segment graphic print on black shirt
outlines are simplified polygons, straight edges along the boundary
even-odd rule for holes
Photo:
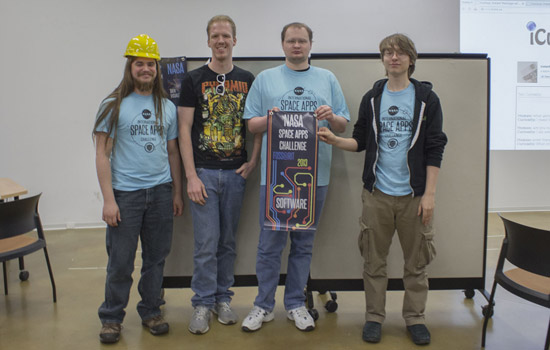
[[[201,107],[203,122],[202,126],[203,130],[199,138],[197,148],[202,151],[217,155],[219,159],[226,158],[233,158],[242,154],[244,147],[244,121],[241,119],[244,111],[244,104],[248,87],[246,83],[240,82],[226,81],[225,93],[222,95],[216,92],[217,81],[213,87],[210,81],[202,84],[203,96]],[[230,86],[233,82],[234,86]]]
[[[229,74],[218,74],[205,65],[186,74],[182,82],[180,101],[179,105],[183,107],[194,107],[193,125],[191,133],[195,166],[213,169],[236,169],[247,161],[247,154],[245,145],[246,133],[245,123],[242,118],[246,99],[254,77],[251,73],[235,66]]]

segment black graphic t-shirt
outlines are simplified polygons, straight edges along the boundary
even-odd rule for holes
[[[246,132],[246,127],[242,117],[247,95],[254,78],[253,74],[236,66],[227,74],[218,74],[210,69],[207,64],[184,75],[182,82],[179,106],[195,108],[193,124],[191,133],[195,166],[199,167],[219,169],[236,169],[248,160],[245,146]]]

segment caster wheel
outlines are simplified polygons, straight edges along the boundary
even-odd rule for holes
[[[484,305],[486,306],[482,306],[482,315],[485,317],[491,318],[494,314],[494,310],[492,307],[489,315],[487,315],[489,307],[488,305]]]
[[[315,309],[309,309],[308,311],[312,318],[316,321],[318,320],[319,316],[319,314],[317,310]]]
[[[327,291],[325,290],[320,290],[318,291],[319,295],[323,295],[326,294]]]
[[[25,270],[21,271],[20,271],[19,275],[19,279],[22,281],[24,281],[28,280],[29,276],[29,272]]]
[[[332,300],[328,300],[325,305],[325,309],[329,312],[331,313],[335,312],[338,308],[338,304],[336,301]]]
[[[466,298],[471,299],[475,296],[475,291],[472,289],[466,289],[468,290],[464,290],[464,294]]]

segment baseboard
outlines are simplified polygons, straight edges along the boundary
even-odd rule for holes
[[[56,230],[79,229],[103,228],[107,225],[103,222],[81,223],[69,222],[65,223],[55,224],[47,224],[43,225],[43,229],[46,231]]]
[[[500,208],[490,208],[489,207],[488,212],[492,213],[503,212],[543,212],[550,211],[550,207],[502,207]]]

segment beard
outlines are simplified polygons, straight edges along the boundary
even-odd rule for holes
[[[134,84],[136,89],[142,92],[151,92],[153,89],[154,84],[154,80],[149,82],[143,82],[136,80],[134,80]]]

